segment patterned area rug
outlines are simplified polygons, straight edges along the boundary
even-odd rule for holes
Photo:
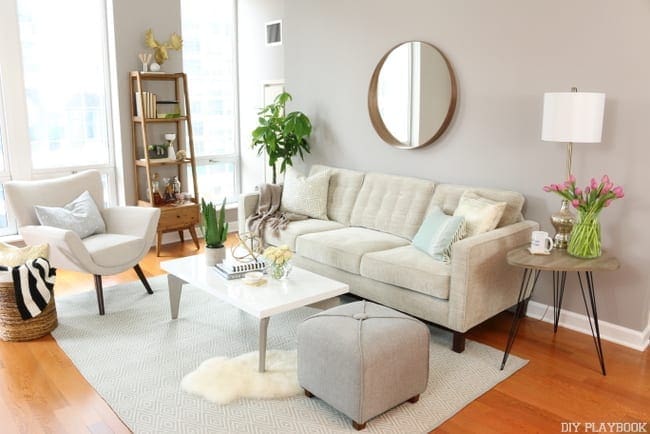
[[[60,326],[51,334],[83,375],[129,427],[136,433],[323,433],[354,432],[348,419],[321,401],[300,396],[276,400],[241,399],[226,405],[219,405],[183,391],[180,384],[184,376],[193,371],[205,360],[219,356],[231,357],[257,350],[258,322],[252,317],[190,286],[184,287],[178,320],[171,320],[166,277],[161,276],[150,280],[155,293],[147,296],[139,281],[105,289],[106,316],[98,316],[95,294],[91,292],[56,298]],[[370,421],[364,433],[420,433],[432,430],[472,401],[524,366],[526,361],[511,355],[504,371],[498,370],[503,352],[469,340],[463,355],[450,351],[451,333],[431,327],[430,377],[427,390],[416,404],[406,403]],[[306,307],[271,318],[268,331],[268,349],[295,350],[297,324],[318,310]]]

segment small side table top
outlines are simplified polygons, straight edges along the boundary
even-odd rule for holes
[[[506,258],[508,264],[524,268],[546,271],[582,272],[591,271],[612,271],[617,270],[620,266],[619,262],[614,256],[608,255],[605,251],[600,257],[589,259],[580,258],[569,255],[566,250],[553,249],[549,255],[537,255],[531,254],[528,250],[528,245],[509,251]]]

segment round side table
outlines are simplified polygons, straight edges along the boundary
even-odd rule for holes
[[[523,275],[518,298],[518,303],[509,334],[501,366],[503,370],[515,339],[526,305],[532,294],[541,271],[552,271],[553,278],[554,333],[556,334],[560,315],[566,280],[567,272],[576,272],[599,361],[602,373],[606,375],[605,365],[599,330],[593,271],[610,271],[617,270],[620,266],[618,260],[614,257],[605,253],[598,258],[584,259],[571,256],[565,250],[555,249],[548,255],[533,255],[528,250],[528,245],[509,251],[506,258],[508,264],[517,267],[523,268]]]

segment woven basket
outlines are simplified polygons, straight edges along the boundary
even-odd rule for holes
[[[4,341],[25,341],[35,339],[43,336],[55,329],[58,323],[54,297],[51,298],[48,304],[42,313],[34,318],[26,320],[23,320],[16,306],[16,301],[14,287],[13,283],[7,282],[0,282],[0,339]]]

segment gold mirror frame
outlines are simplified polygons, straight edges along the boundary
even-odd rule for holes
[[[455,110],[457,99],[457,84],[452,66],[444,54],[436,47],[429,43],[421,41],[406,41],[392,47],[381,59],[375,68],[371,78],[368,94],[368,107],[370,119],[373,126],[380,137],[390,145],[400,149],[415,149],[423,147],[432,143],[440,137],[445,131],[449,125],[453,116]],[[408,144],[400,141],[393,135],[384,122],[380,113],[377,99],[378,95],[377,87],[381,70],[387,59],[394,50],[405,44],[408,44],[418,42],[433,49],[445,62],[449,76],[450,96],[448,109],[446,115],[438,128],[431,137],[414,146]]]

